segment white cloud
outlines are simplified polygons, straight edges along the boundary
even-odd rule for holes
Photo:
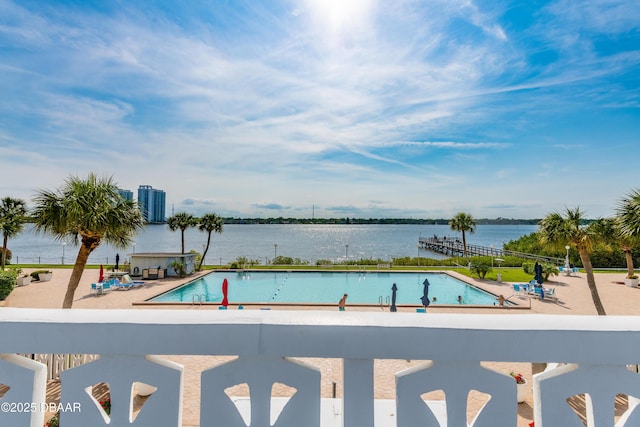
[[[602,58],[573,36],[582,28],[607,34],[638,28],[627,16],[638,8],[629,2],[589,1],[580,9],[561,1],[544,10],[541,18],[522,34],[502,21],[509,4],[483,5],[468,1],[397,2],[392,8],[387,3],[361,0],[358,9],[348,9],[345,2],[269,3],[241,12],[210,11],[216,18],[189,15],[172,20],[171,14],[130,4],[109,15],[71,5],[31,11],[4,0],[5,18],[0,17],[0,43],[11,43],[18,53],[1,57],[0,88],[6,95],[0,106],[3,128],[0,135],[0,168],[22,174],[21,191],[61,181],[69,174],[95,170],[116,176],[116,180],[133,189],[143,182],[165,190],[173,203],[196,209],[256,213],[256,209],[292,211],[315,202],[389,214],[400,207],[408,212],[447,212],[465,201],[481,210],[483,192],[475,189],[488,176],[511,179],[523,186],[538,186],[513,171],[527,169],[534,139],[543,150],[576,147],[588,152],[592,144],[578,135],[570,139],[557,137],[553,126],[560,126],[569,111],[581,111],[586,104],[603,105],[612,110],[637,105],[637,97],[621,83],[608,82],[638,66],[640,54],[634,51],[614,52]],[[544,68],[528,66],[529,32],[535,31],[537,40],[560,42],[562,50],[582,46]],[[53,159],[45,171],[4,163],[14,159]],[[486,197],[499,198],[493,206],[508,206],[523,193],[514,190],[487,193]],[[332,20],[335,27],[323,32],[322,21]],[[243,13],[259,13],[261,20],[238,16]],[[576,193],[576,197],[591,198],[589,193]],[[611,21],[608,27],[598,12]],[[565,32],[557,24],[570,24]]]

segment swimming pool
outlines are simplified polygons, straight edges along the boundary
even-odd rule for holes
[[[222,292],[221,285],[224,279],[228,279],[228,299],[231,304],[260,303],[323,304],[337,304],[344,293],[349,294],[347,304],[359,304],[376,305],[380,303],[388,304],[392,292],[391,288],[394,282],[398,288],[396,301],[396,305],[421,305],[420,299],[422,295],[424,278],[428,278],[430,283],[429,296],[437,304],[452,304],[459,305],[458,296],[462,297],[462,304],[485,305],[496,305],[496,296],[472,286],[449,275],[442,273],[374,272],[302,272],[247,271],[243,272],[214,272],[151,299],[150,302],[205,302],[218,303],[222,301]]]

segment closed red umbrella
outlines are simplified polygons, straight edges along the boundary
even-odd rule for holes
[[[221,303],[222,306],[227,307],[229,303],[228,302],[228,282],[226,278],[223,280],[222,287],[223,299]]]
[[[104,279],[104,269],[102,264],[100,265],[99,276],[99,282],[102,282]]]

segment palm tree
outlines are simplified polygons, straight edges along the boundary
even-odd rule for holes
[[[476,223],[471,214],[460,212],[454,217],[450,220],[449,225],[452,230],[462,232],[463,246],[464,253],[464,257],[467,257],[466,235],[465,232],[468,231],[471,233],[475,233]]]
[[[55,191],[39,190],[34,198],[35,206],[33,214],[36,231],[51,234],[58,240],[70,240],[81,243],[63,302],[63,308],[71,308],[74,296],[90,254],[104,241],[116,247],[125,248],[130,245],[137,231],[144,226],[144,220],[136,204],[121,197],[116,186],[111,177],[105,178],[90,173],[86,179],[70,176],[62,187]]]
[[[619,246],[625,255],[625,259],[628,271],[627,277],[630,278],[634,275],[634,269],[632,253],[633,248],[638,245],[638,237],[625,234],[622,231],[622,223],[619,217],[607,218],[599,219],[591,225],[596,231],[600,238],[608,246],[612,245]]]
[[[26,204],[25,200],[6,197],[0,201],[0,229],[3,234],[3,244],[0,265],[1,269],[4,270],[6,264],[6,260],[8,239],[15,236],[21,232],[27,219],[27,213]]]
[[[175,231],[179,229],[181,230],[181,244],[182,254],[186,253],[185,252],[184,235],[186,229],[190,227],[195,227],[198,223],[198,219],[192,215],[185,212],[181,212],[172,216],[167,219],[167,223],[171,231]]]
[[[594,245],[603,241],[603,236],[597,232],[598,224],[596,223],[584,226],[584,214],[579,208],[571,209],[567,208],[564,217],[559,213],[555,212],[550,214],[543,218],[539,224],[538,234],[541,244],[547,247],[561,251],[564,246],[567,245],[575,247],[578,252],[587,276],[587,283],[598,315],[607,315],[599,296],[595,281],[590,255],[593,250]]]
[[[212,232],[222,233],[223,231],[224,220],[220,217],[213,213],[207,213],[200,218],[198,227],[200,231],[204,231],[208,233],[207,238],[207,243],[199,265],[197,270],[201,270],[204,260],[209,248],[210,244],[211,236]]]
[[[621,200],[616,210],[617,214],[615,218],[620,238],[622,248],[625,254],[628,271],[627,278],[635,277],[632,254],[632,249],[640,244],[640,190],[634,190]]]

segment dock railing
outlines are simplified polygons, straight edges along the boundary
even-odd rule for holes
[[[559,265],[564,264],[564,258],[544,256],[540,255],[508,250],[504,250],[499,248],[471,244],[467,243],[466,248],[468,256],[485,256],[494,257],[513,256],[521,258],[547,262]],[[418,246],[422,249],[453,256],[464,256],[464,246],[462,241],[457,238],[435,237],[419,237]]]
[[[165,355],[235,355],[238,359],[203,370],[200,380],[200,426],[245,426],[225,389],[237,384],[248,384],[250,392],[251,426],[273,426],[270,415],[272,385],[279,382],[297,390],[274,424],[280,427],[325,425],[321,417],[320,370],[290,357],[342,358],[344,368],[341,425],[348,427],[373,427],[376,420],[374,392],[374,361],[390,359],[424,360],[424,364],[396,373],[396,422],[398,427],[440,425],[420,396],[435,389],[445,391],[447,426],[515,427],[517,423],[516,382],[511,376],[482,367],[481,362],[560,362],[568,364],[535,376],[532,382],[535,425],[545,427],[582,425],[567,404],[567,397],[587,394],[586,417],[590,426],[614,426],[614,401],[618,394],[640,396],[640,376],[626,367],[640,363],[640,323],[637,317],[545,315],[476,315],[416,313],[250,310],[234,311],[5,309],[0,310],[0,382],[11,388],[1,399],[0,425],[42,427],[47,377],[45,365],[16,354],[100,354],[100,359],[63,371],[61,377],[61,424],[65,427],[108,426],[115,427],[132,426],[133,383],[149,384],[154,391],[135,418],[135,425],[174,427],[182,426],[182,404],[187,384],[182,366],[161,357]],[[491,395],[476,419],[467,424],[467,399],[470,389]],[[107,416],[91,396],[91,387],[104,382],[110,385],[111,413]],[[620,416],[617,427],[640,426],[636,398],[629,398],[630,410]]]

